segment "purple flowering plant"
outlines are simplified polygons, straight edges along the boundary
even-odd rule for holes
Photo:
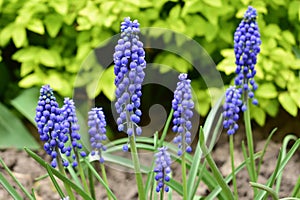
[[[230,200],[239,198],[236,175],[241,169],[246,168],[249,175],[250,183],[253,188],[253,199],[266,199],[268,195],[279,200],[278,192],[272,189],[272,185],[283,169],[289,159],[300,145],[299,138],[285,158],[279,155],[280,159],[275,171],[265,185],[259,184],[258,179],[259,169],[263,159],[263,154],[254,153],[249,104],[250,99],[254,107],[258,102],[253,95],[258,87],[255,81],[257,57],[260,51],[261,40],[257,20],[257,12],[255,8],[249,6],[234,34],[234,50],[236,69],[234,84],[227,89],[222,97],[211,110],[203,126],[199,127],[199,138],[194,146],[192,128],[199,125],[193,123],[193,119],[195,107],[195,99],[192,87],[192,81],[187,73],[178,73],[176,86],[173,90],[173,99],[170,103],[171,109],[169,116],[165,123],[161,134],[155,133],[153,137],[144,137],[140,123],[142,115],[141,107],[142,89],[143,82],[146,76],[146,55],[143,43],[140,39],[140,26],[139,22],[126,17],[120,27],[120,36],[115,47],[113,56],[114,70],[115,99],[113,108],[117,112],[116,123],[118,132],[126,133],[126,137],[109,142],[105,113],[102,107],[91,108],[87,115],[87,127],[88,145],[84,144],[74,100],[64,97],[63,105],[59,106],[52,88],[48,85],[42,85],[36,109],[35,121],[40,140],[43,144],[43,148],[50,158],[49,164],[29,149],[25,148],[29,155],[46,169],[61,199],[96,199],[95,179],[103,186],[109,200],[117,198],[109,186],[109,181],[106,175],[106,164],[111,163],[118,164],[134,170],[138,197],[139,200],[154,199],[172,199],[175,191],[183,200],[202,199],[221,199]],[[232,173],[226,177],[222,175],[210,153],[210,145],[214,144],[222,128],[226,129],[229,139],[231,166]],[[238,167],[234,165],[234,146],[233,137],[239,131],[240,115],[244,116],[245,131],[247,139],[247,147],[242,148],[245,159]],[[139,153],[143,150],[151,151],[152,155],[151,164],[146,166],[141,162]],[[210,192],[207,196],[200,196],[196,194],[201,181],[206,184]],[[181,180],[172,177],[172,170],[175,165],[181,167]],[[35,199],[34,193],[31,194],[17,181],[28,199]],[[298,181],[291,198],[299,197],[300,180]],[[116,151],[121,151],[125,154],[130,153],[131,159],[113,155]],[[166,140],[166,134],[173,134],[172,142]],[[64,191],[55,179],[61,179],[64,185]],[[20,199],[17,195],[11,192],[15,199]],[[258,167],[254,159],[259,159]],[[228,182],[232,182],[232,190]],[[207,164],[211,170],[206,170]],[[14,191],[6,185],[9,191]],[[3,166],[6,165],[0,160]]]

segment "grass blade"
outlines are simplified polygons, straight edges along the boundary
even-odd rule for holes
[[[9,194],[16,200],[21,200],[23,199],[17,192],[11,184],[10,186],[10,184],[7,180],[0,171],[0,183]]]
[[[268,194],[272,196],[273,200],[279,200],[278,194],[277,194],[275,190],[272,189],[272,188],[262,184],[258,183],[250,182],[250,185],[253,187],[263,190],[268,193]]]
[[[50,168],[50,166],[46,165],[46,169],[48,173],[50,178],[56,189],[62,199],[65,197],[66,197],[58,184],[54,177],[52,172]]]
[[[108,185],[106,185],[104,181],[93,167],[85,158],[84,160],[85,164],[86,164],[93,174],[97,179],[105,188],[107,191],[111,196],[114,200],[118,199],[116,197],[110,189]]]
[[[81,187],[80,187],[76,184],[70,180],[58,171],[57,170],[53,168],[41,158],[36,154],[34,152],[27,148],[24,148],[27,153],[42,166],[45,168],[47,167],[45,166],[49,166],[51,171],[53,174],[54,175],[66,184],[67,184],[72,188],[82,197],[86,200],[92,200],[92,198],[84,191],[83,191]]]
[[[33,200],[33,198],[29,192],[27,190],[19,181],[13,174],[12,172],[7,166],[2,159],[3,158],[0,158],[0,162],[4,168],[8,173],[14,181],[15,181],[22,191],[29,199]]]

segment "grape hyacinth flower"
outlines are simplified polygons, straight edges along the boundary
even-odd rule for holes
[[[116,99],[115,106],[116,110],[119,115],[117,119],[118,130],[126,132],[130,136],[141,135],[142,131],[141,127],[137,125],[140,121],[141,114],[140,105],[140,98],[142,94],[141,90],[143,81],[145,76],[144,69],[146,67],[145,56],[145,52],[143,48],[143,43],[139,39],[138,33],[140,33],[139,24],[137,20],[132,21],[127,16],[121,24],[121,37],[118,41],[118,43],[115,48],[115,52],[113,56],[115,65],[114,69],[116,90]],[[128,150],[128,145],[124,145],[123,150],[126,151]]]
[[[260,35],[257,22],[256,23],[257,13],[253,7],[249,6],[245,14],[243,19],[237,28],[234,37],[234,51],[236,59],[236,66],[237,64],[236,73],[237,75],[235,79],[235,85],[242,88],[242,97],[244,103],[242,107],[242,111],[245,111],[247,108],[245,104],[246,99],[248,98],[252,99],[252,103],[257,106],[258,102],[255,98],[254,100],[254,95],[253,91],[257,90],[257,85],[254,80],[254,77],[256,73],[255,66],[257,62],[257,56],[260,51],[260,47],[261,42]]]
[[[242,106],[242,102],[241,97],[242,90],[241,88],[237,88],[234,86],[230,86],[226,91],[225,98],[225,102],[223,106],[224,112],[223,111],[223,116],[225,119],[223,123],[224,128],[228,129],[227,134],[230,135],[234,134],[237,130],[239,126],[238,126],[237,122],[239,118],[240,107]]]
[[[80,128],[78,123],[78,119],[77,119],[75,106],[73,100],[68,98],[65,98],[63,107],[61,109],[61,114],[63,118],[61,125],[63,134],[69,138],[71,143],[71,147],[67,147],[65,154],[68,156],[72,156],[73,159],[72,166],[75,167],[78,165],[77,160],[80,158],[76,158],[78,155],[80,149],[81,151],[80,152],[80,156],[85,157],[86,153],[85,152],[81,150],[82,148],[82,144],[80,142],[80,135],[78,132]],[[62,143],[58,145],[63,145],[63,143]]]
[[[90,142],[93,149],[91,153],[91,155],[93,155],[98,154],[100,158],[99,160],[101,164],[102,163],[104,162],[104,158],[102,156],[102,151],[106,151],[106,147],[101,143],[107,139],[106,134],[106,123],[105,116],[102,110],[102,108],[92,108],[90,112],[89,110],[88,117],[88,125],[90,128],[88,132],[89,132],[90,136]]]
[[[170,169],[171,163],[171,159],[170,155],[167,150],[167,147],[162,147],[157,149],[160,150],[155,154],[156,160],[156,165],[154,169],[155,174],[156,172],[155,179],[157,182],[156,192],[160,192],[163,188],[167,193],[169,191],[169,187],[164,185],[164,183],[170,181],[170,177],[169,175],[171,172],[171,167]]]
[[[177,87],[174,93],[174,98],[172,102],[172,107],[174,111],[173,116],[173,123],[174,125],[172,129],[173,131],[174,132],[179,134],[173,140],[175,144],[178,144],[178,156],[182,156],[183,150],[189,153],[193,150],[192,149],[190,145],[192,141],[191,140],[191,133],[190,131],[192,127],[192,123],[191,123],[190,119],[193,115],[193,111],[192,110],[194,107],[194,103],[192,99],[191,86],[191,81],[187,78],[187,74],[182,73],[178,76],[179,80],[178,84],[177,82]]]
[[[53,92],[52,88],[48,85],[43,85],[40,90],[40,95],[37,107],[36,108],[36,113],[35,120],[37,124],[38,132],[40,135],[40,139],[45,142],[44,145],[44,149],[48,155],[52,156],[51,166],[56,168],[57,164],[56,159],[58,155],[60,150],[61,153],[65,153],[70,151],[70,148],[66,148],[64,144],[68,141],[68,137],[62,132],[61,124],[62,120],[61,111],[59,107]],[[64,159],[63,164],[64,166],[68,166],[68,162]]]

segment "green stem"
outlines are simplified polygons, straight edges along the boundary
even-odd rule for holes
[[[108,180],[107,179],[105,167],[103,163],[100,163],[101,173],[102,173],[102,177],[106,185],[108,186]],[[107,190],[107,194],[108,200],[111,200],[112,199],[110,194],[109,193],[107,189],[106,192]]]
[[[254,155],[253,138],[251,126],[250,111],[249,102],[248,98],[245,102],[247,109],[244,113],[244,118],[246,133],[247,143],[249,156],[250,168],[251,172],[249,173],[252,174],[250,177],[251,182],[256,182],[257,178],[255,163],[254,159]],[[256,189],[254,189],[254,193],[256,194]]]
[[[163,200],[164,198],[164,188],[162,188],[162,191],[160,193],[160,200]]]
[[[182,175],[182,179],[183,195],[183,199],[186,200],[188,199],[187,189],[187,185],[186,170],[185,154],[185,153],[184,151],[181,157],[182,163],[181,161]]]
[[[91,168],[88,168],[88,172],[89,186],[90,192],[93,199],[96,199],[95,188],[93,175],[90,169]]]
[[[59,171],[66,177],[67,177],[65,170],[62,164],[62,159],[60,154],[58,153],[57,158],[57,162]],[[72,191],[70,186],[66,183],[64,181],[64,186],[66,190],[66,192],[67,192],[70,199],[71,200],[75,200],[75,197]],[[58,148],[56,148],[57,152],[60,152],[58,150]]]
[[[213,159],[206,146],[204,142],[204,135],[202,127],[201,126],[200,133],[200,145],[202,152],[203,150],[203,155],[205,155],[205,157],[212,171],[213,175],[216,179],[216,180],[223,191],[225,196],[226,196],[226,199],[234,199],[234,197],[229,187],[225,181],[222,175]]]
[[[77,168],[78,167],[79,174],[83,184],[83,187],[86,193],[89,194],[90,194],[90,191],[87,183],[86,180],[83,169],[81,165],[80,159],[78,151],[75,150],[75,154],[77,159],[78,164]],[[84,157],[83,159],[85,159]]]
[[[135,142],[135,140],[134,136],[130,136],[129,138],[130,142],[131,155],[132,157],[135,173],[136,180],[138,188],[138,192],[139,198],[141,200],[146,200],[145,192],[144,190],[142,176],[140,166],[137,150]]]
[[[234,148],[233,135],[231,135],[229,136],[230,142],[230,156],[231,160],[232,174],[233,179],[232,177],[232,179],[234,190],[234,195],[236,200],[238,199],[237,183],[236,182],[235,168],[234,163]]]

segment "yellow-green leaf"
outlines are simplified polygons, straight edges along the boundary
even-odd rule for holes
[[[26,43],[27,38],[26,37],[26,31],[24,27],[20,25],[15,25],[14,29],[12,33],[12,38],[14,43],[17,48],[19,48],[25,45]]]
[[[277,94],[277,90],[273,83],[266,83],[259,85],[259,86],[256,92],[255,93],[256,96],[258,97],[270,99],[277,97],[278,93]]]
[[[297,116],[298,109],[297,106],[295,102],[288,92],[282,92],[281,94],[280,92],[278,99],[283,108],[290,114],[295,117]]]
[[[27,29],[33,32],[43,35],[45,32],[44,26],[41,20],[39,19],[32,19],[32,21],[31,19],[27,25]]]

